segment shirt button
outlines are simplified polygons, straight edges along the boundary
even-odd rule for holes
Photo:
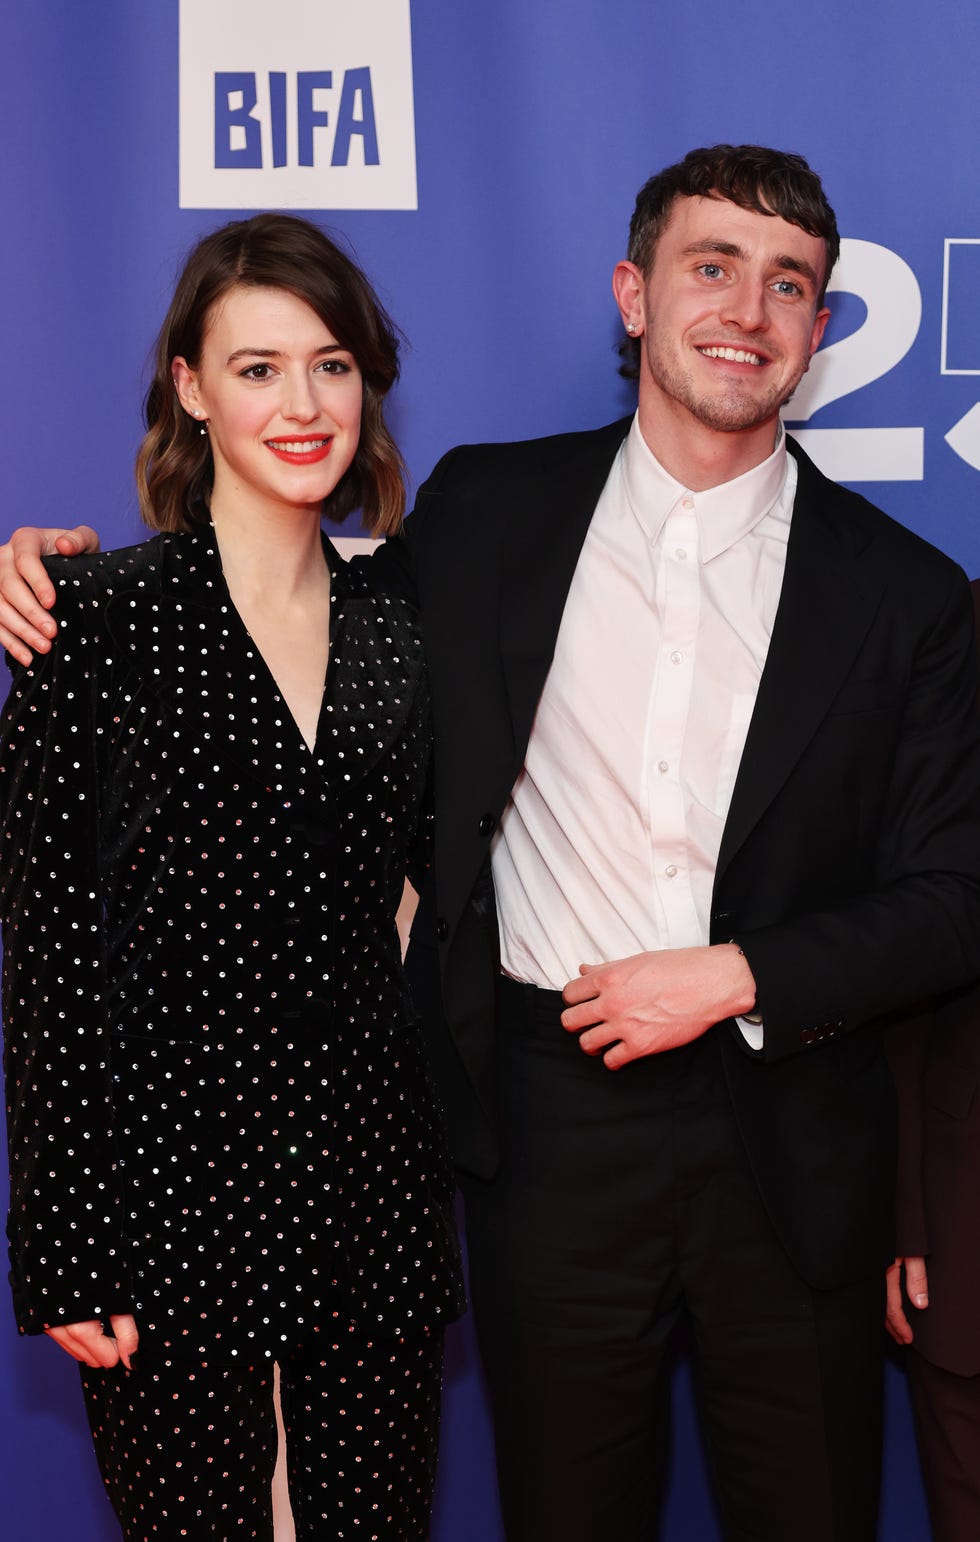
[[[667,878],[673,878],[677,873],[678,870],[675,864],[668,864],[664,871]]]
[[[676,665],[683,661],[683,655],[681,651],[676,649],[671,652],[670,657],[671,662]]]
[[[674,555],[677,560],[682,561],[686,560],[687,556],[687,551],[683,548],[675,548]]]
[[[660,760],[657,765],[657,769],[661,774],[665,774],[669,769],[669,763],[665,760]]]
[[[682,500],[682,506],[686,509],[694,509],[694,501],[693,497],[686,494]]]

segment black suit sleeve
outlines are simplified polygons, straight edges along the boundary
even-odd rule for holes
[[[132,1310],[121,1233],[121,1203],[114,1141],[106,1011],[106,961],[99,845],[100,767],[108,735],[96,606],[77,567],[59,593],[59,636],[50,653],[15,674],[0,726],[0,811],[3,835],[0,906],[4,951],[2,996],[11,1196],[8,1230],[15,1309],[20,1331],[39,1332],[47,1325],[100,1318]]]
[[[887,1037],[886,1046],[897,1092],[899,1139],[896,1190],[896,1254],[904,1256],[925,1256],[930,1249],[924,1180],[924,1109],[923,1104],[930,1022],[917,1017],[896,1026]]]

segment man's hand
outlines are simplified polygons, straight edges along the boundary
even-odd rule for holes
[[[913,1341],[913,1329],[904,1311],[901,1284],[903,1267],[905,1272],[906,1295],[918,1311],[926,1309],[929,1303],[927,1267],[923,1256],[899,1256],[886,1272],[886,1330],[898,1345],[907,1345]]]
[[[56,632],[56,622],[47,612],[55,605],[55,591],[41,563],[41,556],[58,554],[68,556],[97,551],[99,547],[98,535],[89,527],[82,525],[72,531],[56,528],[23,527],[15,531],[8,542],[0,545],[0,644],[21,664],[30,665],[33,652],[47,653]]]
[[[580,1033],[580,1046],[587,1055],[603,1054],[605,1066],[613,1070],[644,1056],[660,1053],[692,1041],[718,1022],[753,1010],[757,988],[748,962],[734,943],[639,954],[619,961],[580,966],[580,978],[569,982],[562,992],[568,1008],[561,1014],[565,1030]]]
[[[131,1369],[131,1357],[136,1353],[139,1337],[135,1321],[131,1315],[118,1315],[109,1318],[113,1337],[106,1336],[101,1321],[93,1320],[47,1328],[45,1332],[74,1358],[92,1368],[111,1368],[121,1361],[127,1369]]]

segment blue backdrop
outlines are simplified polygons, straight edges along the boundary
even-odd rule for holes
[[[178,0],[5,0],[4,216],[4,527],[29,519],[95,523],[107,545],[139,539],[131,476],[147,352],[186,247],[235,210],[293,201],[347,237],[410,341],[392,420],[416,484],[443,450],[457,441],[524,436],[603,423],[631,406],[613,351],[621,332],[608,289],[638,185],[696,143],[759,141],[801,151],[823,176],[847,241],[827,354],[786,416],[803,424],[811,452],[829,468],[980,574],[980,309],[980,170],[975,96],[980,17],[973,0],[895,0],[889,7],[752,0],[706,11],[648,0],[498,0],[491,6],[418,0],[407,35],[408,0],[186,0],[182,54]],[[106,1542],[116,1534],[86,1447],[72,1365],[47,1341],[18,1342],[9,1313],[0,1328],[0,1465],[8,1535],[40,1542]],[[466,1324],[451,1336],[437,1542],[498,1542],[488,1428]],[[889,1542],[928,1538],[900,1368],[890,1365],[883,1537]],[[721,1535],[711,1512],[683,1362],[666,1542],[709,1542]]]

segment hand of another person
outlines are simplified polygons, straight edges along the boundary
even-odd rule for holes
[[[906,1345],[912,1342],[914,1335],[912,1327],[904,1311],[901,1285],[904,1268],[906,1293],[912,1304],[919,1310],[924,1310],[929,1305],[927,1267],[923,1256],[899,1256],[886,1272],[886,1330],[898,1345]]]
[[[113,1337],[106,1335],[101,1321],[93,1320],[47,1328],[45,1332],[75,1359],[93,1368],[111,1368],[121,1361],[127,1369],[131,1369],[131,1357],[136,1353],[139,1337],[135,1319],[130,1314],[109,1317]]]
[[[68,556],[97,551],[99,547],[98,535],[89,527],[82,525],[71,531],[58,528],[20,527],[0,549],[0,644],[21,664],[30,665],[33,652],[47,653],[56,632],[56,623],[48,613],[55,601],[55,591],[40,560],[42,556],[58,554]]]
[[[561,1014],[564,1029],[580,1033],[580,1046],[586,1054],[602,1054],[606,1067],[614,1070],[636,1059],[668,1050],[693,1040],[723,1019],[753,1010],[757,988],[747,960],[734,943],[644,953],[613,962],[580,966],[580,978],[567,983],[562,994],[568,1006]]]

